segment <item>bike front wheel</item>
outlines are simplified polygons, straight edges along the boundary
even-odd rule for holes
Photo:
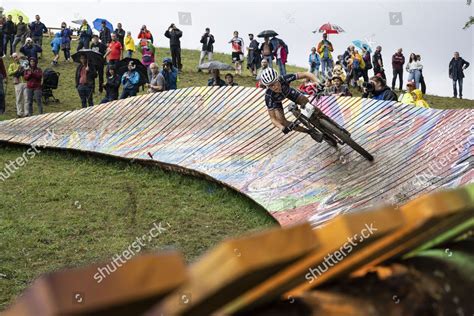
[[[331,122],[323,118],[322,117],[319,121],[322,128],[326,130],[330,133],[334,135],[361,155],[366,159],[370,161],[374,161],[374,157],[362,147],[353,140],[350,136],[337,126],[335,125]]]

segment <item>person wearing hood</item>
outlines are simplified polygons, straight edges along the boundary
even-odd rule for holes
[[[415,82],[413,81],[409,81],[406,86],[407,88],[406,92],[400,95],[398,99],[398,101],[404,104],[415,104],[414,94],[413,93],[416,88]]]
[[[397,101],[397,96],[387,85],[385,80],[379,76],[373,76],[366,87],[364,87],[364,92],[362,96],[364,99],[369,97],[374,100]]]
[[[38,54],[42,52],[42,48],[39,45],[35,44],[31,38],[27,38],[25,42],[25,45],[21,47],[20,52],[29,59],[31,58],[35,58],[33,59],[38,60]]]
[[[62,21],[60,34],[61,38],[61,50],[63,50],[65,60],[68,61],[72,61],[70,51],[71,47],[72,35],[73,33],[71,29],[67,27],[67,23],[63,22]]]
[[[43,114],[42,97],[42,83],[43,73],[41,69],[37,65],[37,59],[33,57],[29,57],[29,67],[24,72],[24,78],[26,82],[26,88],[27,102],[28,106],[26,116],[30,116],[33,115],[33,102],[35,99],[38,107],[39,114]]]
[[[163,59],[163,65],[162,63],[163,68],[161,72],[161,73],[165,79],[166,87],[165,85],[165,90],[172,90],[177,89],[178,71],[173,65],[172,60],[171,58],[167,57]]]
[[[414,96],[415,106],[418,106],[426,108],[430,108],[429,104],[426,101],[423,97],[423,94],[421,90],[419,89],[415,89],[413,92]]]
[[[54,38],[53,39],[50,44],[52,48],[52,50],[54,57],[52,63],[52,65],[57,65],[58,63],[59,58],[59,54],[61,46],[62,40],[60,32],[56,33]]]

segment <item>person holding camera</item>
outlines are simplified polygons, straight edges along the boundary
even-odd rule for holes
[[[367,98],[370,96],[371,99],[376,100],[393,101],[397,101],[397,96],[387,85],[385,80],[379,76],[373,76],[368,83],[364,82],[362,86],[364,92],[362,96],[363,98]]]
[[[25,42],[25,45],[21,47],[20,52],[28,58],[35,58],[37,61],[38,57],[38,54],[42,52],[42,48],[40,46],[33,42],[34,41],[30,38],[27,38]]]
[[[145,46],[146,45],[148,40],[152,43],[153,43],[153,36],[151,32],[147,29],[146,25],[143,25],[139,33],[137,38],[140,39],[140,44],[141,46]]]
[[[25,67],[28,61],[24,58],[21,58],[19,54],[13,52],[12,56],[13,62],[9,65],[8,70],[8,76],[13,77],[13,82],[15,91],[15,95],[17,115],[18,118],[24,117],[28,111],[27,108],[26,84],[23,78]]]
[[[202,47],[200,55],[199,63],[198,67],[203,63],[204,59],[207,55],[208,61],[212,61],[213,57],[213,45],[215,42],[214,36],[210,33],[210,28],[206,28],[204,33],[201,38],[200,43],[202,43]],[[202,70],[198,68],[199,73]]]
[[[139,86],[138,87],[140,80],[140,75],[136,70],[136,65],[134,61],[130,61],[128,64],[128,71],[123,74],[121,81],[123,88],[122,95],[121,93],[120,99],[124,99],[129,97],[133,97],[137,94]]]
[[[180,71],[182,70],[181,55],[180,39],[183,35],[182,31],[178,29],[174,23],[172,23],[165,33],[164,36],[170,39],[170,49],[172,57],[172,62],[174,67],[178,69]]]

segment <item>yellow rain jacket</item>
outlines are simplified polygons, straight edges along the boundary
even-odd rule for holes
[[[422,90],[416,89],[411,93],[415,95],[415,105],[418,106],[424,107],[426,108],[430,108],[429,104],[424,100],[423,95],[421,91]]]
[[[412,93],[407,92],[402,94],[401,94],[398,99],[399,102],[406,104],[413,104],[414,106],[415,102],[414,98],[412,94]]]
[[[136,52],[135,51],[135,44],[133,39],[132,36],[126,36],[124,40],[125,48],[125,50],[130,51]]]

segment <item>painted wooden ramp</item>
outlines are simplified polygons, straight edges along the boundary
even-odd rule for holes
[[[473,182],[474,110],[440,110],[426,109],[397,103],[356,98],[326,98],[318,104],[322,110],[351,132],[353,138],[375,156],[375,163],[369,163],[349,148],[343,147],[339,153],[325,144],[317,144],[308,136],[296,133],[285,135],[271,125],[265,109],[262,89],[239,87],[218,88],[214,87],[195,87],[141,96],[81,110],[50,114],[0,122],[0,141],[91,152],[138,160],[153,160],[162,165],[182,172],[205,175],[246,195],[264,207],[283,225],[309,220],[313,226],[320,225],[338,214],[386,202],[397,204],[415,196],[441,188],[450,188]]]

